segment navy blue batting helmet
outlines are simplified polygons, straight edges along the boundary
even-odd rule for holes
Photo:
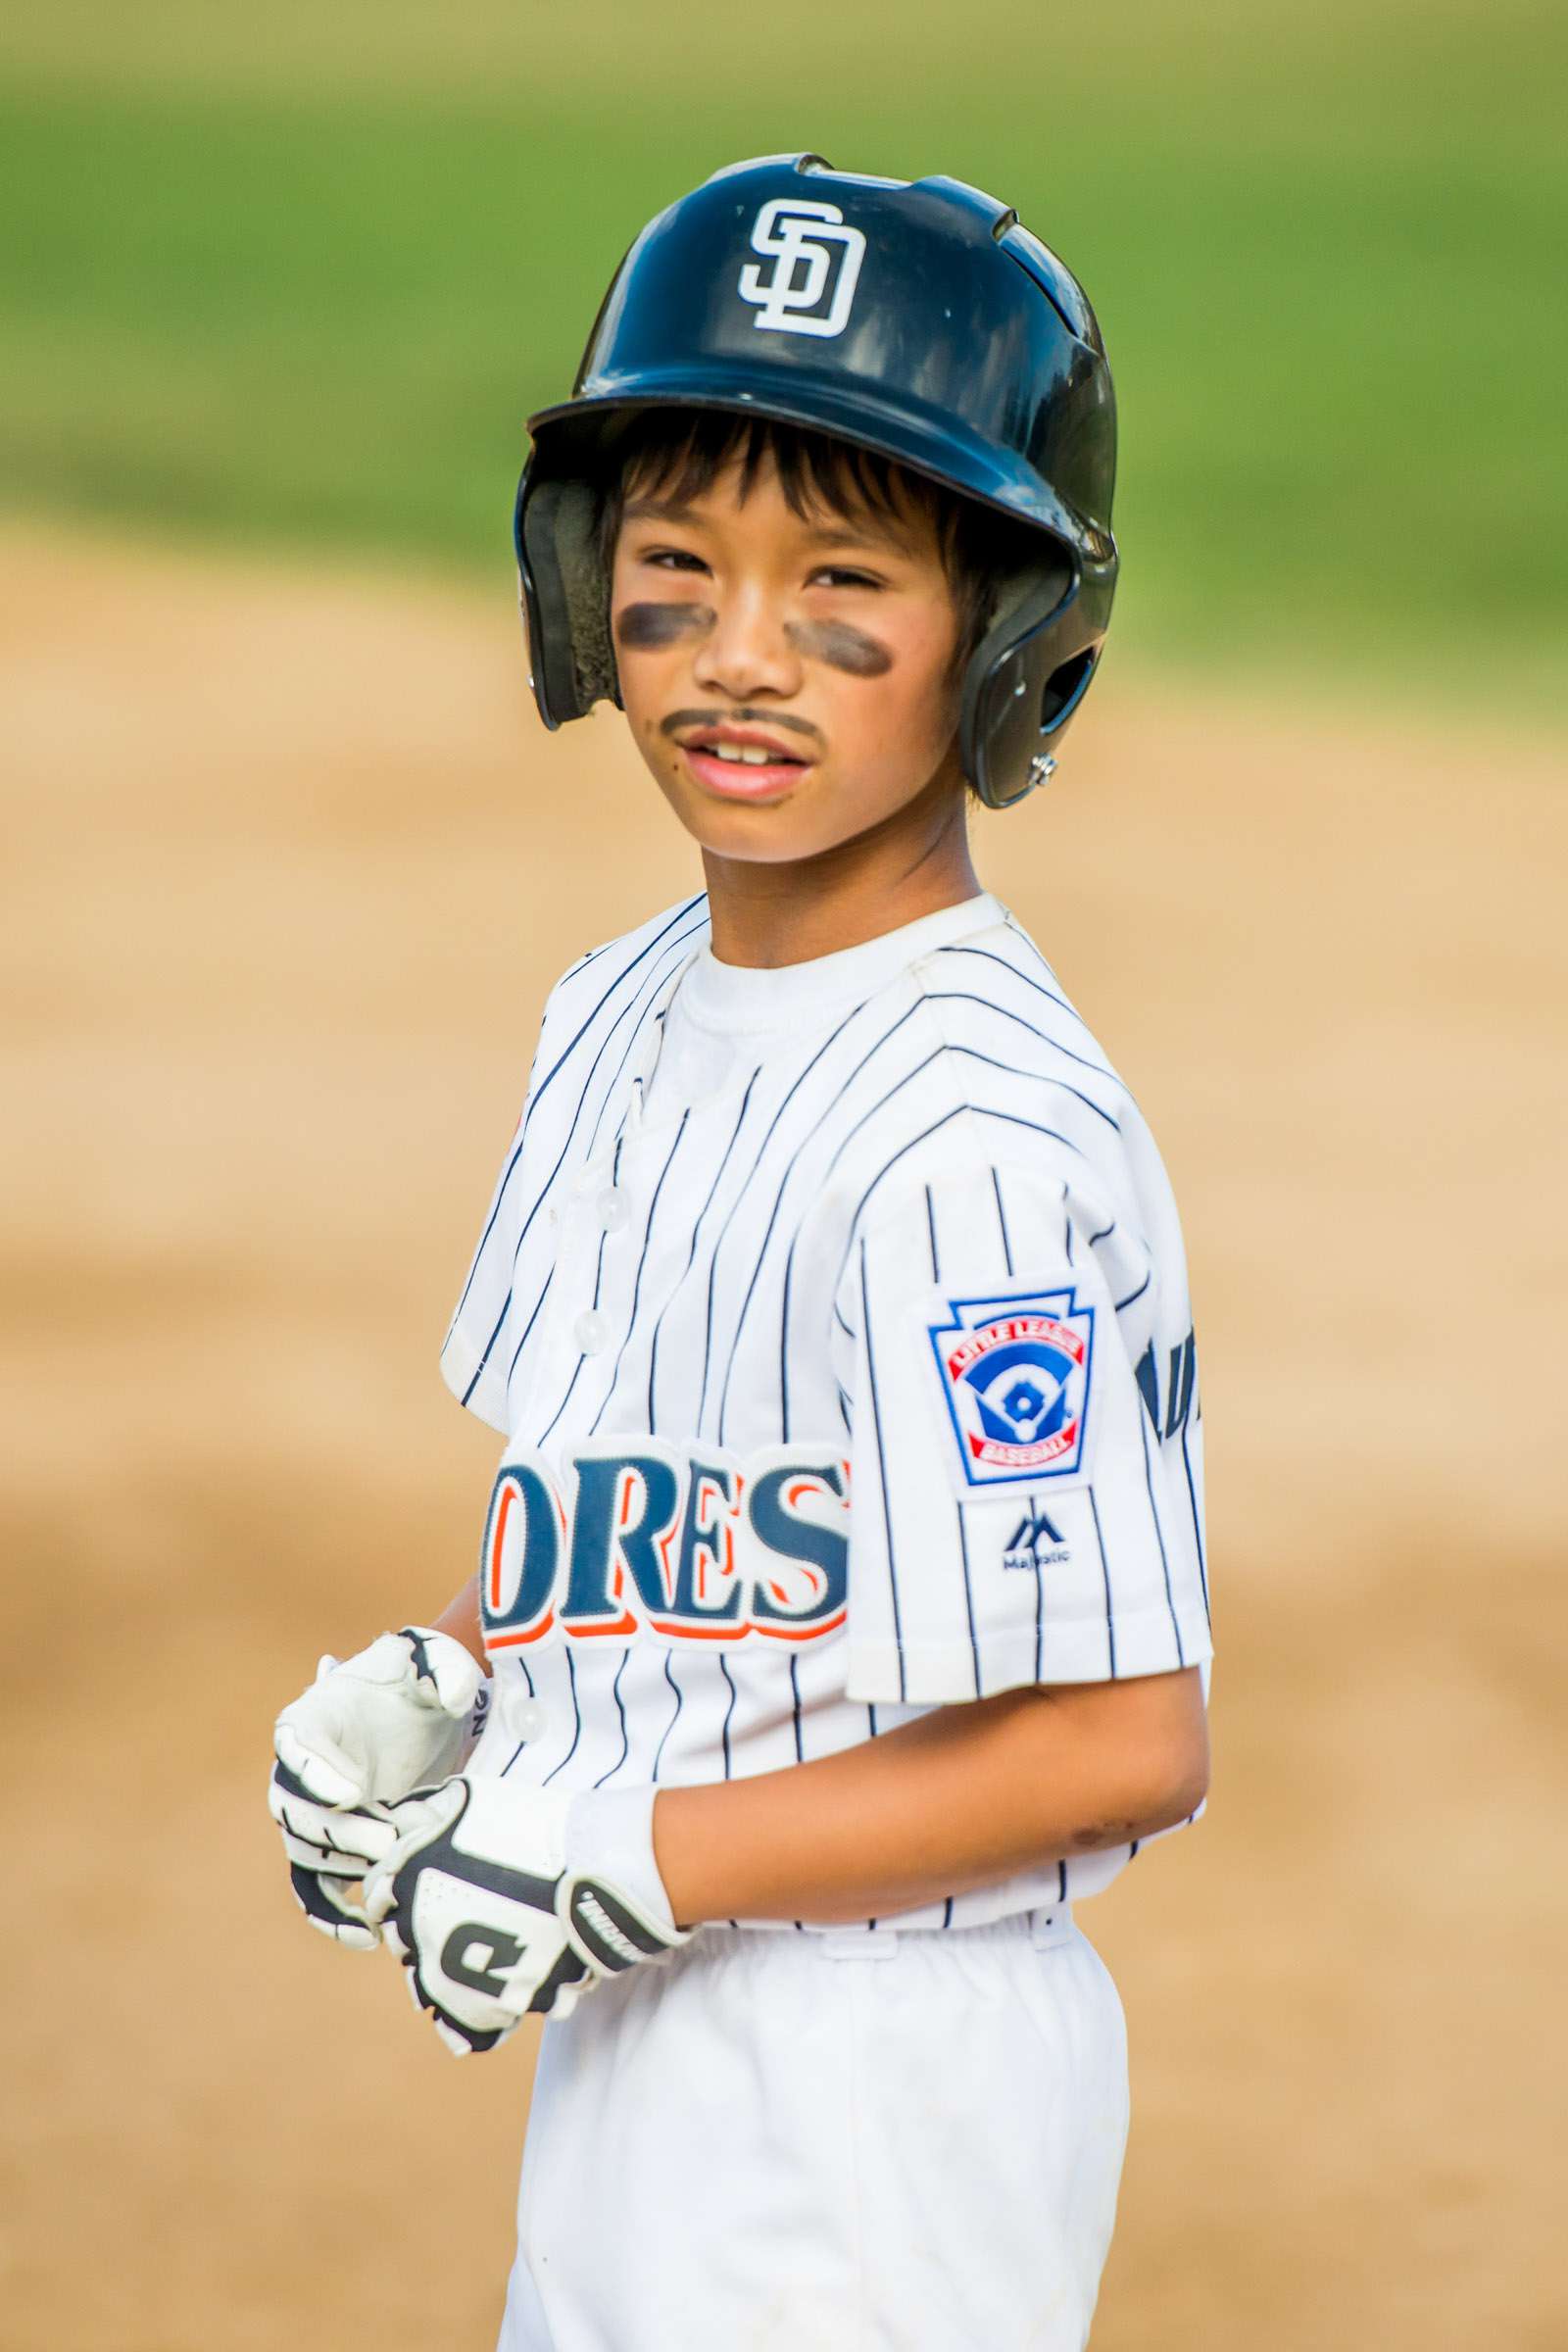
[[[528,419],[533,446],[517,490],[515,536],[537,703],[549,727],[581,715],[605,696],[618,701],[597,520],[617,424],[631,413],[665,407],[765,416],[858,443],[1026,527],[1002,535],[1010,552],[962,684],[959,734],[963,770],[983,802],[998,808],[1018,800],[1053,771],[1055,746],[1094,674],[1108,622],[1118,561],[1109,523],[1116,450],[1112,381],[1095,314],[1073,274],[996,199],[947,176],[908,182],[839,172],[809,154],[751,160],[726,169],[654,219],[617,270],[590,336],[570,399]]]

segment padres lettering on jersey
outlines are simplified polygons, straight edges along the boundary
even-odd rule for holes
[[[570,1508],[551,1464],[540,1453],[509,1453],[494,1488],[484,1544],[480,1596],[487,1647],[492,1654],[540,1642],[555,1626],[572,1638],[631,1639],[645,1631],[676,1641],[740,1642],[753,1636],[792,1642],[819,1639],[843,1624],[846,1613],[848,1459],[804,1459],[799,1448],[767,1448],[744,1465],[714,1449],[685,1454],[652,1437],[633,1450],[615,1439],[587,1445],[569,1458]]]
[[[579,960],[550,994],[520,1119],[442,1356],[448,1383],[506,1439],[480,1558],[484,1619],[499,1689],[533,1700],[529,1737],[513,1738],[501,1704],[480,1766],[568,1786],[713,1780],[831,1753],[940,1704],[1028,1684],[1167,1671],[1210,1657],[1202,1528],[1201,1411],[1179,1223],[1145,1123],[1026,932],[985,893],[856,949],[776,971],[734,970],[708,955],[707,901],[695,897]],[[1102,1886],[1127,1859],[1122,1848],[935,1906],[926,1925],[963,1924]],[[673,1047],[650,1093],[668,1023]]]

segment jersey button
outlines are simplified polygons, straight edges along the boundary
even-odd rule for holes
[[[515,1696],[505,1705],[504,1712],[507,1730],[516,1740],[526,1742],[540,1738],[548,1727],[548,1717],[545,1709],[536,1698]]]
[[[612,1187],[601,1193],[597,1202],[597,1212],[601,1225],[609,1231],[617,1231],[626,1224],[629,1214],[629,1206],[623,1189]]]
[[[573,1328],[580,1349],[585,1355],[600,1352],[607,1345],[610,1338],[610,1326],[606,1317],[598,1309],[588,1308],[578,1315]]]

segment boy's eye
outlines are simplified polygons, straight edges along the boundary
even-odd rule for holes
[[[662,568],[677,570],[706,568],[700,557],[687,550],[667,548],[657,548],[645,551],[641,560]]]
[[[883,583],[873,575],[852,566],[820,566],[813,577],[824,584],[834,587],[876,590]]]

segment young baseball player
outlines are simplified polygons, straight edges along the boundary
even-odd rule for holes
[[[454,2049],[493,2049],[530,2009],[548,2013],[528,2130],[503,2352],[1083,2346],[1111,2230],[1128,2114],[1123,2014],[1074,1909],[1204,1801],[1208,1628],[1199,1392],[1181,1237],[1164,1171],[1139,1111],[1026,929],[970,865],[967,804],[1006,807],[1043,779],[1097,662],[1114,587],[1112,391],[1099,329],[1079,285],[1004,206],[955,181],[858,178],[805,156],[722,172],[642,232],[606,297],[572,400],[534,418],[516,523],[535,694],[552,727],[613,696],[656,785],[700,852],[705,888],[581,956],[548,996],[526,1095],[441,1359],[448,1383],[504,1440],[476,1575],[437,1622],[383,1635],[282,1712],[271,1801],[306,1913],[345,1944],[388,1943]]]

